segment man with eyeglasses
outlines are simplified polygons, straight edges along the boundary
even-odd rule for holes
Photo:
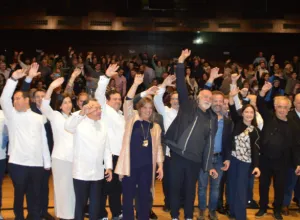
[[[268,197],[269,193],[269,187],[273,176],[274,180],[274,191],[275,195],[274,202],[274,215],[275,219],[279,220],[283,219],[281,213],[284,197],[284,188],[285,180],[289,165],[291,162],[291,158],[296,163],[297,167],[295,171],[296,175],[300,175],[300,171],[299,156],[295,148],[293,131],[292,126],[292,121],[288,120],[287,116],[291,107],[291,102],[286,96],[278,96],[274,98],[274,102],[275,114],[274,114],[268,110],[264,101],[264,97],[272,87],[271,83],[267,82],[263,87],[257,99],[257,107],[264,121],[264,126],[262,130],[261,144],[260,167],[261,172],[259,188],[260,198],[260,209],[256,214],[257,218],[263,217],[267,211],[269,201]]]

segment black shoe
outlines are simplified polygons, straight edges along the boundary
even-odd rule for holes
[[[226,215],[227,213],[227,209],[224,207],[222,206],[217,208],[217,212],[223,215]]]
[[[47,212],[41,215],[41,217],[42,219],[47,220],[55,220],[55,219],[52,215]]]
[[[274,211],[274,215],[273,213],[275,219],[278,220],[283,220],[283,218],[280,212],[278,211]]]
[[[84,214],[86,218],[89,218],[89,205],[86,205],[85,209]]]
[[[166,206],[164,206],[163,209],[164,212],[170,212],[170,208]]]
[[[255,200],[250,200],[249,202],[248,200],[247,207],[249,209],[259,209],[259,206]]]
[[[151,210],[149,216],[150,219],[153,220],[157,220],[158,219],[157,215],[152,211],[154,210]]]
[[[261,218],[267,214],[266,210],[260,209],[259,210],[255,215],[256,218]]]
[[[300,206],[300,204],[298,198],[294,197],[293,200],[293,202],[295,202],[297,206]]]

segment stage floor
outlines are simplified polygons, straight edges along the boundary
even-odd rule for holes
[[[2,210],[2,214],[5,219],[14,219],[13,209],[12,211],[13,203],[13,188],[12,183],[10,178],[6,176],[3,183],[3,191]],[[170,214],[162,211],[163,199],[164,199],[162,189],[161,182],[156,182],[156,194],[155,198],[153,211],[158,215],[158,220],[165,220],[170,219]],[[286,217],[284,215],[284,220],[296,220],[300,219],[300,213],[297,212],[298,209],[293,202],[291,206],[290,216]],[[52,180],[51,178],[50,183],[49,208],[49,213],[54,215],[53,200],[53,187]],[[257,202],[259,200],[258,189],[258,183],[256,180],[255,185],[254,194],[254,198]],[[252,210],[248,209],[247,211],[249,219],[255,219],[255,214],[258,210]],[[268,220],[274,219],[272,216],[272,210],[268,210],[268,215],[261,219]],[[270,201],[273,202],[273,187],[271,187],[270,197]],[[223,215],[218,214],[220,220],[228,219],[228,217]],[[198,210],[199,209],[195,208],[194,219],[198,216]],[[183,219],[183,214],[181,209],[181,214],[180,219]],[[198,204],[198,199],[196,198],[195,206]],[[109,207],[108,210],[109,213]],[[25,206],[26,208],[26,203]],[[26,214],[26,209],[25,212]]]

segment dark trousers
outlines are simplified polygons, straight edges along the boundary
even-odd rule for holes
[[[81,180],[73,179],[75,195],[76,202],[75,205],[75,220],[82,220],[84,219],[85,209],[88,200],[89,198],[89,219],[94,220],[98,220],[100,215],[100,201],[103,182],[105,180],[91,181],[85,181]]]
[[[170,179],[170,170],[171,158],[167,156],[165,156],[165,158],[163,166],[164,173],[164,177],[162,181],[163,185],[164,200],[165,207],[169,209],[170,209],[170,188],[171,184]]]
[[[120,181],[119,180],[119,175],[115,174],[113,169],[113,177],[111,182],[104,181],[103,183],[103,187],[101,196],[100,211],[100,218],[104,218],[108,216],[108,214],[105,207],[106,207],[106,203],[107,197],[109,200],[109,206],[113,217],[118,217],[121,213],[121,208],[122,210],[121,203],[122,185]],[[115,168],[118,160],[118,156],[113,155],[113,168]]]
[[[253,167],[252,165],[249,170],[249,179],[248,183],[247,198],[247,202],[250,201],[254,200],[253,199],[253,195],[254,181],[255,176],[252,173],[254,168]]]
[[[228,172],[226,171],[224,171],[220,183],[219,191],[218,208],[220,208],[224,206],[224,194],[225,196],[225,207],[229,206],[228,205],[228,183],[227,185],[228,177]]]
[[[294,189],[294,197],[298,199],[300,202],[300,179],[298,176],[298,180]]]
[[[125,176],[122,181],[123,201],[123,219],[128,220],[134,220],[133,200],[134,200],[136,193],[136,189],[138,190],[139,202],[138,209],[137,211],[139,215],[139,219],[144,220],[149,219],[149,193],[152,182],[152,164],[148,164],[139,168],[132,168],[129,177]]]
[[[40,215],[42,216],[48,212],[49,196],[49,180],[51,172],[52,171],[48,170],[43,169],[42,179],[40,197]],[[34,200],[34,197],[31,197],[31,194],[27,194],[26,197],[27,201]],[[28,204],[28,209],[31,209],[30,204]],[[28,189],[30,191],[32,186],[29,186]]]
[[[288,207],[290,205],[292,198],[293,193],[296,185],[297,183],[298,177],[295,173],[295,168],[288,168],[288,169],[285,181],[285,189],[283,205],[284,206]]]
[[[287,171],[287,169],[286,162],[284,158],[275,159],[271,159],[261,155],[260,158],[260,169],[261,171],[259,187],[260,201],[260,208],[266,210],[268,206],[269,200],[269,188],[271,181],[271,180],[273,176],[274,191],[275,195],[274,200],[274,210],[280,212],[281,210],[284,198],[284,191],[285,179]]]
[[[4,160],[0,160],[0,210],[1,212],[2,202],[2,185],[5,174],[6,164],[6,159],[2,159]]]
[[[171,161],[170,165],[172,168],[170,174],[170,178],[171,184],[170,189],[170,195],[171,214],[172,218],[178,218],[179,214],[181,195],[181,188],[184,179],[184,193],[185,191],[184,208],[185,218],[193,218],[193,214],[195,197],[195,190],[199,172],[200,172],[201,163],[197,163],[190,160],[184,158],[176,153],[172,153]]]
[[[246,220],[247,192],[247,188],[249,180],[249,175],[248,175],[251,164],[241,161],[236,158],[232,156],[231,158],[231,162],[230,167],[228,171],[229,203],[230,212],[236,219],[241,220]]]
[[[40,198],[41,186],[44,168],[42,167],[33,167],[25,166],[9,163],[8,167],[9,171],[14,187],[14,209],[15,219],[22,220],[24,219],[23,209],[24,195],[27,194],[29,198],[33,199],[27,200],[28,208],[28,213],[32,219],[40,219]]]

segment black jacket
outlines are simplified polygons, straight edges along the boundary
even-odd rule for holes
[[[300,119],[295,110],[291,111],[290,111],[288,115],[288,121],[291,122],[292,130],[294,135],[292,136],[294,137],[293,142],[292,151],[293,149],[293,166],[299,166],[300,164]]]
[[[290,120],[286,121],[283,121],[277,118],[275,114],[267,108],[264,98],[258,95],[257,100],[257,107],[264,121],[264,125],[262,130],[261,143],[261,155],[270,159],[282,159],[282,162],[286,164],[291,162],[290,159],[293,152],[294,135],[292,129],[292,123]]]
[[[212,167],[212,158],[213,154],[214,140],[217,129],[217,117],[215,113],[210,109],[205,113],[204,114],[198,106],[197,102],[188,99],[188,91],[185,83],[184,70],[184,64],[177,64],[176,76],[177,78],[176,82],[180,105],[177,117],[173,121],[168,130],[165,137],[165,144],[167,144],[173,152],[185,158],[193,161],[202,163],[202,167],[204,171],[210,170]],[[209,133],[207,137],[203,132],[199,130],[194,130],[194,127],[201,128],[201,127],[207,119],[209,118]],[[189,144],[190,137],[194,135],[194,131],[197,136],[197,144],[193,143]],[[205,114],[208,116],[207,118],[203,118]],[[199,154],[201,156],[198,158]]]

